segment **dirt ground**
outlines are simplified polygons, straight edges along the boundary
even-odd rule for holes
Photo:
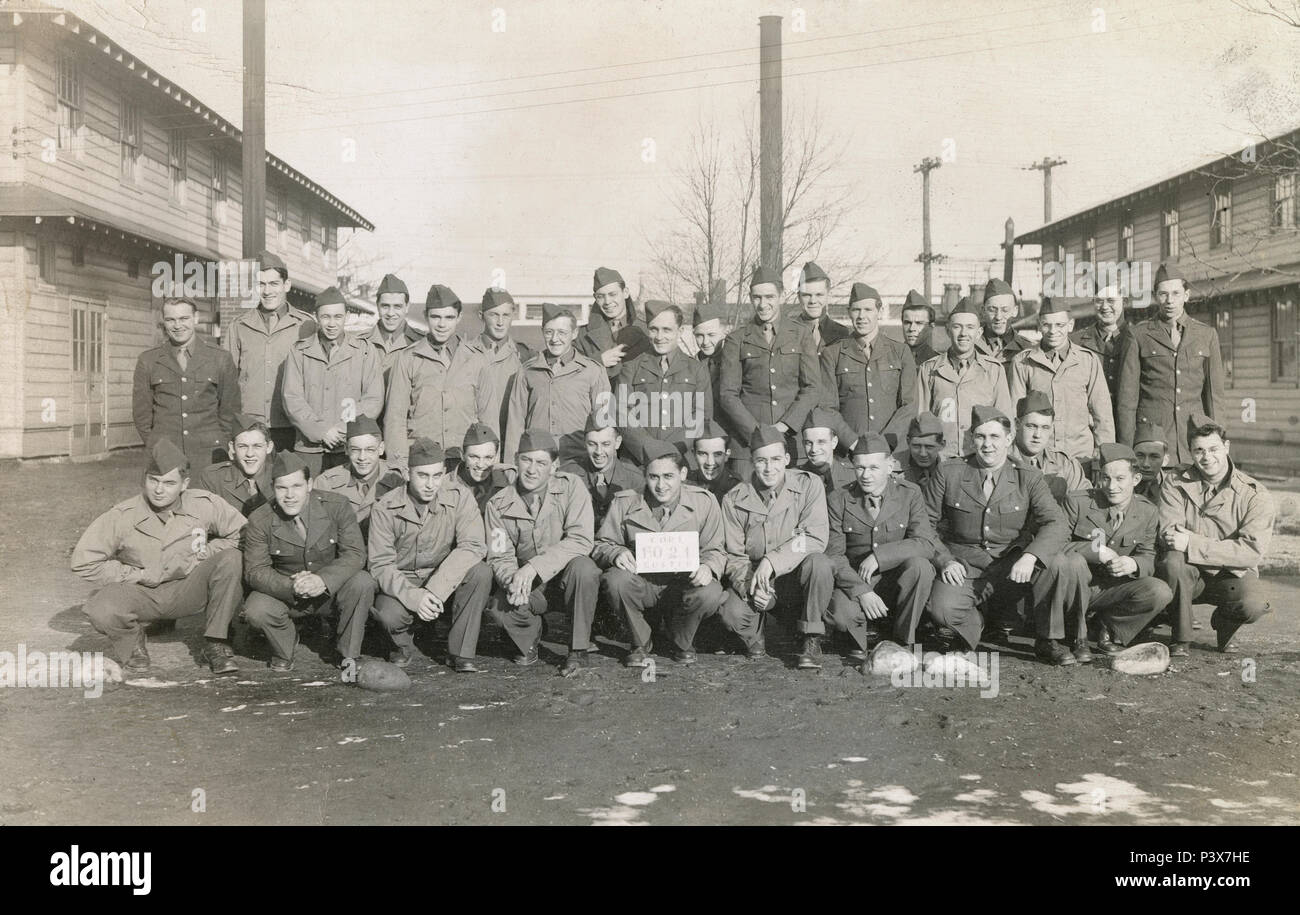
[[[242,675],[215,679],[195,661],[203,641],[197,617],[150,643],[156,670],[151,686],[120,685],[91,700],[76,689],[0,689],[0,823],[7,824],[801,824],[1294,824],[1299,822],[1300,667],[1299,578],[1273,575],[1265,579],[1275,612],[1240,633],[1236,655],[1214,652],[1205,607],[1198,649],[1161,676],[1135,679],[1100,666],[1049,670],[1022,651],[1001,653],[998,695],[985,699],[973,688],[905,688],[857,672],[830,654],[819,674],[789,668],[790,639],[768,635],[777,659],[755,664],[733,654],[702,653],[698,664],[686,670],[661,657],[652,683],[621,667],[611,642],[593,669],[570,681],[555,675],[564,620],[550,620],[548,664],[520,671],[499,655],[495,631],[486,628],[480,646],[486,673],[461,677],[434,663],[412,668],[413,687],[398,693],[370,693],[344,683],[310,651],[301,650],[296,671],[274,675],[265,666],[266,648],[241,631],[236,643]],[[79,532],[101,511],[136,491],[139,455],[127,453],[98,464],[33,464],[0,466],[0,499],[10,520],[0,531],[0,650],[105,650],[79,609],[90,589],[66,569]],[[365,650],[378,654],[383,642],[371,632]],[[319,634],[306,635],[308,650],[324,645]],[[425,648],[440,652],[441,632]]]

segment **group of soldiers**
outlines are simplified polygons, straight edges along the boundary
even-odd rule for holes
[[[267,638],[272,670],[292,670],[303,617],[333,621],[337,664],[356,665],[370,619],[391,641],[387,659],[402,667],[417,659],[416,626],[449,617],[447,664],[473,674],[484,614],[496,622],[517,665],[538,664],[544,614],[561,610],[571,622],[565,676],[586,667],[600,608],[621,623],[628,667],[651,665],[657,642],[675,662],[694,663],[696,631],[710,617],[748,658],[765,658],[767,617],[783,617],[798,633],[795,667],[819,669],[828,630],[856,663],[881,639],[954,651],[1032,634],[1037,658],[1070,666],[1148,639],[1153,625],[1168,618],[1171,655],[1187,655],[1196,627],[1193,603],[1211,604],[1218,649],[1269,610],[1257,580],[1272,530],[1273,504],[1265,487],[1234,465],[1221,410],[1222,371],[1215,331],[1185,313],[1190,286],[1172,263],[1158,269],[1153,316],[1131,323],[1114,289],[1097,294],[1095,324],[1077,332],[1065,302],[1043,301],[1036,343],[1011,327],[1020,309],[1011,287],[996,278],[947,316],[948,348],[934,350],[934,308],[915,291],[902,304],[903,342],[880,332],[888,309],[871,285],[851,284],[848,327],[829,317],[830,278],[811,261],[800,274],[797,312],[787,313],[780,275],[758,267],[750,280],[751,317],[728,332],[723,311],[705,302],[691,318],[666,301],[634,302],[617,270],[596,269],[589,323],[562,306],[542,305],[543,351],[534,353],[510,335],[518,307],[507,291],[488,288],[481,301],[482,333],[469,340],[456,333],[465,307],[446,285],[431,286],[424,304],[427,333],[408,325],[409,290],[392,274],[378,286],[376,326],[361,336],[345,332],[346,298],[332,287],[316,297],[313,317],[288,306],[289,271],[277,256],[261,255],[258,303],[229,326],[224,349],[195,335],[196,303],[183,297],[162,302],[163,344],[142,354],[135,375],[135,418],[148,455],[141,493],[99,516],[76,544],[72,569],[100,587],[84,610],[132,675],[150,670],[146,628],[204,612],[207,662],[216,674],[238,672],[230,632],[240,617]],[[682,535],[698,554],[698,567],[652,572],[639,556],[644,535]]]

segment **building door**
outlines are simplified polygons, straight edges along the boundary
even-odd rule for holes
[[[72,423],[70,453],[72,457],[95,457],[106,453],[108,437],[106,385],[106,309],[105,304],[74,298],[71,303],[72,336],[71,381],[72,403]]]

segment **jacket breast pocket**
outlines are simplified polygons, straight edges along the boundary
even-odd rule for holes
[[[997,506],[995,511],[989,514],[995,516],[997,524],[1005,531],[1020,531],[1025,525],[1027,518],[1027,500],[1018,500],[1014,502],[1005,502]]]
[[[866,394],[866,377],[860,366],[850,363],[845,363],[837,366],[837,373],[838,389],[841,395]]]

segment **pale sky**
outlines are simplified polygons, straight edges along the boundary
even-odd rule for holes
[[[690,130],[703,117],[731,138],[739,135],[741,111],[757,102],[759,15],[784,16],[786,112],[813,106],[850,146],[826,190],[860,201],[849,224],[828,242],[822,261],[856,261],[862,252],[877,265],[863,279],[891,297],[921,285],[921,184],[912,167],[952,141],[957,157],[933,173],[932,246],[951,260],[936,267],[936,295],[945,279],[966,283],[985,278],[1009,215],[1020,233],[1042,224],[1042,173],[1022,169],[1047,154],[1069,160],[1054,173],[1054,216],[1059,217],[1242,146],[1255,135],[1280,133],[1300,123],[1300,30],[1243,11],[1230,0],[995,0],[766,3],[686,0],[548,0],[434,3],[399,0],[268,0],[267,148],[334,192],[378,226],[357,244],[377,259],[372,276],[400,273],[418,297],[436,281],[475,301],[500,269],[508,289],[520,294],[586,294],[595,265],[616,266],[630,282],[650,268],[646,239],[672,227],[668,196],[684,165]],[[241,122],[240,5],[236,0],[66,0],[65,5],[234,122]],[[346,140],[356,142],[356,161],[342,161]],[[654,162],[643,161],[646,138],[654,140]],[[800,10],[805,31],[792,30]]]

